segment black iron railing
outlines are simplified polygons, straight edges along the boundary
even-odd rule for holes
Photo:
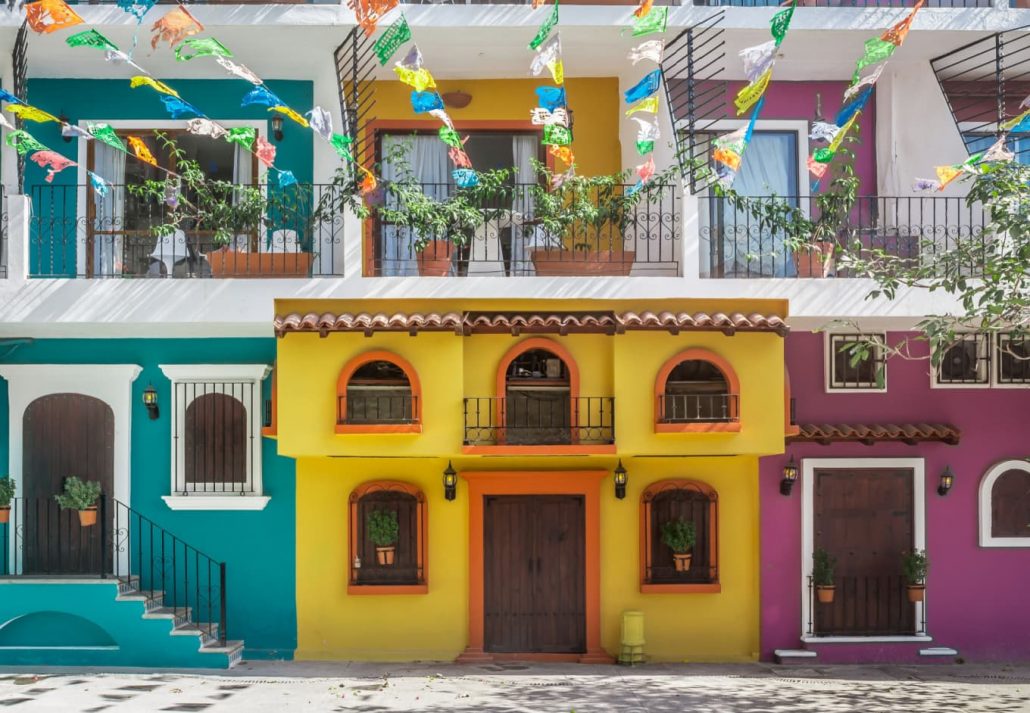
[[[302,185],[271,194],[271,208],[260,226],[244,227],[226,243],[217,241],[212,232],[184,225],[166,235],[157,236],[153,229],[166,223],[170,210],[164,203],[134,195],[126,185],[112,185],[106,198],[99,197],[87,186],[44,186],[31,187],[32,211],[29,260],[30,274],[39,277],[135,277],[142,278],[297,277],[343,275],[343,189],[333,185]]]
[[[833,602],[823,603],[819,601],[817,588],[810,576],[808,585],[809,609],[808,634],[812,636],[908,636],[926,634],[925,606],[921,608],[921,617],[916,619],[916,605],[908,600],[907,579],[902,574],[889,575],[839,576],[834,578]]]
[[[95,525],[83,526],[75,510],[61,510],[53,498],[16,498],[12,501],[7,523],[0,524],[0,577],[63,576],[113,578],[120,582],[122,593],[145,596],[147,610],[171,614],[176,627],[198,629],[205,642],[227,643],[226,565],[206,555],[123,503],[102,495],[98,502]]]
[[[0,184],[0,279],[8,278],[8,259],[9,249],[8,244],[9,222],[9,215],[7,201],[6,188]]]
[[[979,204],[970,205],[961,197],[859,197],[847,218],[839,224],[826,226],[828,231],[821,241],[812,241],[804,251],[793,252],[788,249],[784,232],[772,229],[756,217],[753,211],[733,206],[723,198],[711,197],[699,201],[701,276],[707,278],[840,277],[859,277],[836,267],[832,253],[836,246],[860,242],[871,257],[876,250],[919,264],[934,264],[938,256],[972,240],[976,246],[986,246],[990,238],[986,230],[990,218]],[[752,198],[751,201],[782,201],[800,209],[811,218],[819,218],[819,208],[815,197],[770,196]],[[979,267],[975,260],[969,260],[968,273],[973,276]]]
[[[357,393],[350,389],[346,396],[338,396],[338,414],[337,423],[342,425],[349,424],[410,424],[416,421],[418,410],[418,397],[412,394],[382,393]]]
[[[739,422],[739,398],[738,394],[667,393],[659,395],[659,412],[662,423],[723,422]]]
[[[482,223],[445,234],[422,235],[416,228],[387,223],[378,216],[372,218],[373,248],[371,273],[376,276],[419,275],[486,276],[633,275],[675,275],[679,274],[681,205],[680,189],[672,184],[646,186],[628,208],[591,223],[575,219],[562,226],[547,226],[536,219],[536,184],[518,184],[499,190],[496,195],[482,199]],[[569,187],[556,190],[548,200],[598,202],[596,188],[587,196]],[[421,184],[425,193],[438,200],[446,200],[458,190],[451,184]],[[382,196],[388,206],[395,207],[397,199],[387,185]],[[615,186],[614,195],[622,196],[629,186]]]
[[[464,398],[465,445],[596,445],[613,444],[615,440],[615,399],[611,397],[569,397],[530,392],[523,394],[512,394],[507,397]]]

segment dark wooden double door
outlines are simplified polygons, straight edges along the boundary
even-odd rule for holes
[[[530,496],[484,496],[484,647],[494,653],[583,653],[586,649],[585,540],[585,502],[582,496],[550,495]]]
[[[814,545],[837,559],[834,603],[814,603],[815,633],[822,635],[910,635],[915,633],[915,607],[908,601],[902,565],[902,555],[912,550],[914,541],[914,478],[910,469],[820,469],[815,471],[814,496]]]

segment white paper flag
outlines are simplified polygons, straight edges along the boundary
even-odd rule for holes
[[[411,69],[413,71],[419,71],[423,66],[423,58],[419,48],[417,45],[413,45],[403,60],[396,64],[399,66]]]
[[[87,140],[93,140],[94,136],[88,132],[76,125],[70,124],[64,124],[62,127],[62,137],[69,138],[81,138]]]
[[[1002,137],[989,147],[981,159],[984,162],[1012,161],[1015,157],[1014,153],[1005,146],[1005,137]]]
[[[844,101],[848,103],[863,87],[874,84],[878,79],[887,63],[883,62],[877,66],[875,70],[852,85],[844,92]]]
[[[333,133],[333,125],[332,118],[329,112],[322,107],[316,106],[310,111],[305,113],[311,128],[326,141],[330,141]]]
[[[262,80],[253,72],[242,64],[238,64],[227,58],[222,56],[216,56],[216,62],[231,74],[239,78],[249,82],[255,85],[259,85],[263,84]]]
[[[453,122],[445,110],[441,109],[434,109],[427,112],[432,116],[436,118],[449,128],[453,130],[454,128]]]
[[[638,141],[654,141],[661,137],[658,124],[634,116],[630,118],[639,124],[639,128],[637,138]]]
[[[541,45],[533,59],[531,66],[531,71],[534,76],[539,76],[548,66],[561,58],[561,53],[560,34],[556,33],[551,38]]]
[[[743,49],[738,53],[744,65],[744,73],[749,82],[754,82],[766,72],[773,64],[777,47],[776,42],[771,40],[763,44]]]
[[[187,131],[192,134],[208,136],[214,138],[221,138],[228,135],[228,131],[221,126],[210,120],[198,118],[187,121]]]
[[[651,40],[643,43],[632,49],[627,55],[634,65],[643,60],[648,60],[658,64],[661,62],[664,48],[664,40]]]
[[[10,131],[16,130],[16,127],[6,118],[7,117],[0,112],[0,126]],[[89,138],[92,138],[91,134]]]
[[[838,126],[830,123],[817,121],[812,123],[809,138],[814,141],[823,140],[831,144],[840,130]]]
[[[113,64],[126,64],[134,68],[142,74],[146,75],[150,74],[147,71],[135,63],[126,53],[119,50],[109,50],[105,52],[105,60]]]
[[[535,125],[559,125],[568,128],[569,119],[567,111],[565,107],[558,107],[553,112],[541,107],[537,107],[531,110],[531,122]]]

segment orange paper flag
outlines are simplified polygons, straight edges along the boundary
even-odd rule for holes
[[[562,161],[566,164],[571,165],[574,161],[573,153],[568,146],[549,145],[548,148],[549,153],[556,158]]]
[[[134,136],[128,136],[127,140],[136,157],[145,162],[156,167],[158,165],[156,159],[141,138]]]
[[[204,26],[195,19],[184,7],[180,5],[156,21],[151,29],[153,35],[151,43],[154,50],[162,40],[167,41],[170,47],[174,47],[187,37],[198,34],[204,30]]]
[[[912,23],[918,10],[923,6],[925,0],[919,0],[906,17],[888,29],[881,35],[880,39],[896,46],[901,46],[910,29]]]
[[[40,33],[50,33],[83,23],[82,18],[75,13],[63,0],[39,0],[25,5],[26,21],[33,31]]]
[[[359,165],[358,167],[362,173],[363,177],[359,184],[359,193],[363,196],[368,194],[375,190],[378,184],[374,175],[367,169]]]
[[[653,6],[654,0],[642,0],[634,12],[634,15],[638,18],[642,18],[649,14]]]

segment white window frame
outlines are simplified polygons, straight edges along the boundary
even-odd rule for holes
[[[185,364],[158,366],[171,382],[171,433],[173,453],[170,468],[170,495],[161,497],[172,510],[263,510],[270,498],[263,494],[261,446],[262,408],[243,404],[248,413],[249,436],[258,448],[254,451],[248,450],[247,474],[253,486],[252,492],[214,493],[199,489],[185,495],[176,495],[176,483],[185,480],[185,438],[174,439],[174,433],[184,434],[186,413],[189,403],[179,403],[176,386],[180,383],[208,382],[221,386],[226,382],[252,384],[261,401],[262,383],[272,370],[271,364]],[[216,387],[213,393],[229,393]]]
[[[1001,344],[1002,338],[1010,336],[1010,333],[999,332],[995,334],[992,343],[993,354],[995,365],[992,371],[992,380],[991,385],[993,388],[1008,389],[1026,389],[1030,388],[1030,383],[1003,383],[1001,380],[1001,374],[1002,362],[1001,357],[1002,351]]]
[[[988,389],[993,385],[996,359],[995,340],[989,333],[965,332],[959,332],[957,336],[963,336],[975,334],[979,334],[983,339],[976,342],[982,345],[985,340],[988,352],[987,371],[984,382],[974,383],[962,383],[942,382],[938,379],[940,366],[930,365],[931,389]],[[980,363],[978,353],[978,365]]]
[[[809,594],[809,579],[812,575],[814,546],[814,474],[817,469],[843,469],[856,468],[888,469],[892,468],[912,470],[913,478],[913,550],[926,550],[925,483],[925,463],[923,458],[805,458],[801,465],[802,504],[801,543],[802,547],[801,586],[801,642],[823,644],[869,642],[928,642],[933,640],[929,633],[929,618],[925,617],[926,627],[924,633],[911,636],[809,636],[806,623],[813,619]],[[925,603],[917,603],[914,617],[917,624],[924,621]]]
[[[987,470],[980,483],[978,500],[979,518],[979,546],[985,548],[1030,548],[1030,537],[996,537],[992,535],[992,493],[994,485],[1001,475],[1010,470],[1019,470],[1030,473],[1030,461],[1014,459],[999,462]]]
[[[848,336],[854,334],[853,332],[825,332],[824,337],[824,382],[825,392],[829,394],[868,394],[875,393],[879,394],[886,393],[888,388],[887,375],[887,367],[886,356],[884,360],[883,387],[869,387],[861,386],[845,387],[836,385],[833,371],[834,363],[833,338],[840,336]],[[881,339],[886,343],[887,332],[876,332],[873,336]],[[877,351],[882,351],[881,347],[877,346]]]

